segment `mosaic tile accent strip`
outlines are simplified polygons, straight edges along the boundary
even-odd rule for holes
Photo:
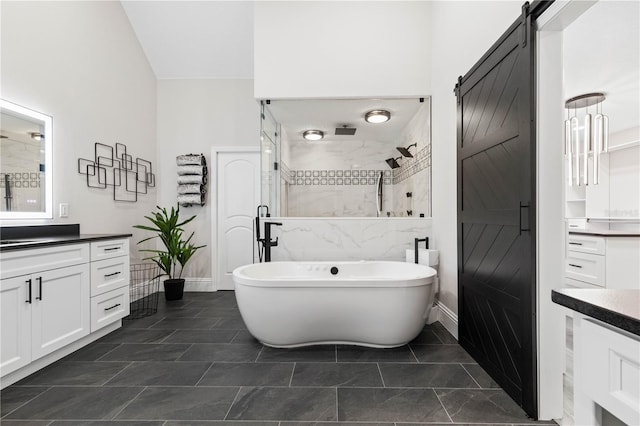
[[[322,185],[376,185],[379,173],[383,171],[383,185],[391,185],[393,177],[390,170],[291,170],[291,181],[286,181],[293,185],[305,185],[309,186]],[[283,172],[282,177],[286,180]]]
[[[41,184],[41,172],[26,172],[4,173],[0,173],[0,184],[4,189],[7,180],[10,188],[39,188]]]
[[[397,184],[422,171],[431,166],[431,159],[430,144],[416,153],[416,155],[412,158],[405,159],[402,163],[401,167],[393,170],[393,184]]]

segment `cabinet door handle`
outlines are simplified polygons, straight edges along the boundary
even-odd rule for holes
[[[577,268],[580,268],[581,270],[582,266],[581,265],[571,264],[569,264],[569,266]]]
[[[29,279],[24,282],[28,284],[28,298],[26,301],[26,303],[32,304],[32,279]]]
[[[35,300],[43,300],[42,295],[43,297],[42,288],[42,277],[37,277],[36,280],[38,281],[39,287],[39,296],[35,298],[37,299]]]
[[[105,274],[104,276],[105,278],[117,275],[121,273],[120,271],[112,273],[108,274]]]
[[[112,247],[108,248],[105,248],[104,250],[105,252],[110,251],[118,250],[121,248],[119,247]]]
[[[582,246],[583,245],[582,243],[574,242],[569,242],[570,245]]]
[[[106,311],[108,311],[116,308],[122,304],[117,303],[119,304],[116,304],[110,307],[106,308],[103,309]]]

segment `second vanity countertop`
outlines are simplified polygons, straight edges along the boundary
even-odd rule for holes
[[[0,252],[4,252],[28,249],[41,248],[68,244],[72,244],[112,239],[129,238],[133,234],[80,234],[78,235],[73,235],[57,236],[34,238],[12,239],[10,243],[6,243],[0,244]]]
[[[552,291],[552,301],[573,310],[634,334],[640,337],[640,290],[596,289],[561,289]]]

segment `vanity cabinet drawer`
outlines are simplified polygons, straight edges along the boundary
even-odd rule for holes
[[[102,294],[91,298],[91,333],[107,325],[123,318],[130,314],[129,295],[129,291],[128,287],[121,287],[121,288],[108,292]]]
[[[65,267],[87,263],[89,260],[89,244],[76,244],[62,245],[43,248],[36,248],[5,252],[0,254],[1,267],[0,270],[0,279],[2,279]]]
[[[587,235],[569,234],[567,241],[567,250],[571,251],[602,255],[605,255],[606,250],[605,249],[606,245],[604,237]]]
[[[575,252],[568,252],[565,261],[565,276],[572,279],[585,282],[602,287],[605,285],[605,258],[604,256]]]
[[[95,261],[99,260],[124,256],[129,256],[129,239],[116,239],[112,240],[96,241],[91,243],[91,261]]]
[[[94,262],[91,262],[91,297],[123,287],[128,287],[129,283],[129,256],[110,259],[106,259]]]

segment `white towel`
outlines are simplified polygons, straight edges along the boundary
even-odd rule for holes
[[[207,183],[207,178],[206,176],[198,175],[179,175],[177,179],[177,183],[180,185],[187,184],[199,184],[203,185]]]
[[[193,205],[201,205],[201,206],[205,204],[205,198],[204,194],[180,194],[177,196],[177,200],[180,206],[187,207]]]
[[[207,167],[199,165],[179,165],[177,168],[177,175],[196,175],[207,176]]]
[[[189,154],[187,155],[180,155],[176,157],[176,162],[178,166],[187,165],[206,165],[205,157],[201,153],[200,155],[194,154]]]
[[[178,185],[178,186],[177,190],[178,194],[200,194],[205,192],[205,190],[204,186],[197,184],[186,184],[182,185]]]

